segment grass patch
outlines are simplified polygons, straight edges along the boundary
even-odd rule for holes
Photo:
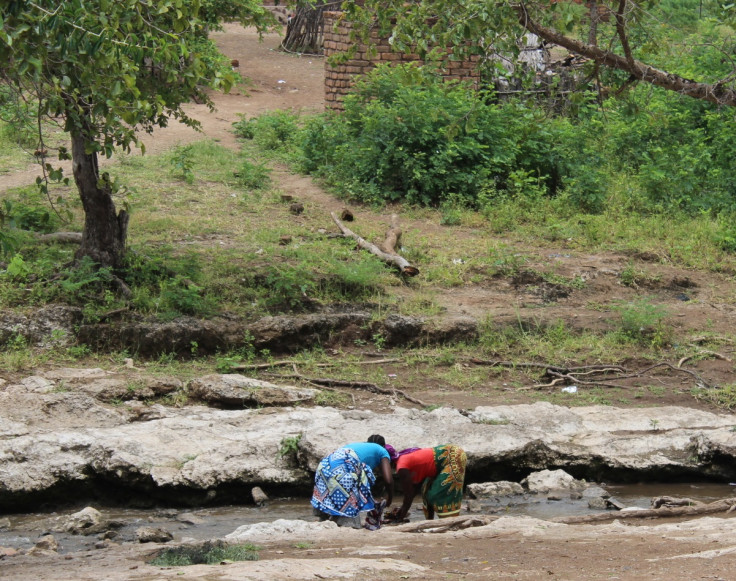
[[[709,403],[717,407],[728,411],[732,411],[736,410],[736,384],[731,384],[720,387],[704,388],[697,387],[692,389],[691,393],[696,400]]]
[[[329,407],[343,407],[352,401],[348,394],[337,391],[320,390],[314,400],[315,405]]]
[[[172,567],[202,564],[213,565],[235,561],[253,561],[258,560],[259,547],[249,544],[228,545],[221,541],[207,541],[201,545],[193,546],[184,546],[166,549],[151,560],[149,564],[162,567]]]

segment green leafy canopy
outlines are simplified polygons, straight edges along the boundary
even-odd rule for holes
[[[206,40],[207,29],[217,21],[218,10],[227,10],[228,15],[263,27],[269,22],[263,8],[244,1],[219,2],[192,0],[69,0],[61,3],[53,0],[5,2],[0,10],[0,75],[7,84],[39,100],[41,115],[63,119],[65,130],[86,136],[89,149],[110,156],[115,147],[129,148],[137,142],[136,131],[152,131],[155,126],[166,126],[171,117],[194,127],[197,122],[187,115],[180,106],[193,98],[211,105],[203,87],[228,89],[236,77],[200,57],[196,42]]]

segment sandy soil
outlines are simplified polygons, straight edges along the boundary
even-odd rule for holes
[[[44,553],[4,557],[0,548],[0,578],[17,580],[228,579],[327,579],[372,577],[376,579],[634,579],[733,579],[736,571],[736,520],[707,518],[680,523],[652,523],[636,525],[557,525],[525,518],[510,518],[467,531],[441,534],[401,533],[388,528],[372,534],[366,531],[339,531],[263,541],[260,562],[162,569],[144,564],[156,546],[108,544],[96,551],[63,555]],[[646,261],[650,271],[660,274],[661,284],[649,290],[674,308],[678,324],[684,329],[730,334],[734,324],[733,285],[726,275],[680,271],[658,257],[635,257],[612,254],[582,255],[562,248],[537,254],[539,265],[554,263],[559,274],[584,273],[588,284],[582,292],[558,299],[553,306],[546,306],[542,315],[538,308],[544,298],[510,281],[486,287],[476,285],[438,292],[448,315],[518,317],[528,309],[550,320],[561,318],[581,328],[595,328],[607,316],[589,307],[601,296],[626,298],[634,292],[616,283],[616,275],[632,259]],[[323,59],[278,53],[279,37],[271,34],[260,44],[253,32],[229,25],[216,39],[228,57],[239,60],[241,73],[251,79],[250,87],[214,97],[218,110],[212,115],[202,106],[191,105],[188,111],[202,122],[202,135],[175,124],[145,140],[150,153],[164,150],[206,136],[233,148],[238,146],[229,128],[241,113],[250,116],[280,107],[315,111],[323,109]],[[306,179],[283,170],[274,173],[282,189],[328,212],[343,205]],[[476,394],[457,393],[432,384],[412,387],[412,393],[423,400],[463,407],[493,403]],[[733,363],[715,357],[698,362],[694,369],[716,382],[733,379]],[[685,386],[656,396],[649,394],[636,404],[696,405]],[[3,177],[0,190],[32,181],[38,170],[32,169]],[[419,223],[407,227],[421,227],[428,236],[436,225]],[[682,382],[680,377],[671,377],[668,384],[676,387]],[[377,409],[389,403],[366,399]],[[503,403],[515,401],[511,392]]]

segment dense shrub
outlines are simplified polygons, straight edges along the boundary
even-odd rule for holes
[[[299,133],[298,118],[293,112],[276,110],[250,119],[243,117],[233,125],[237,136],[246,139],[253,139],[263,150],[281,150],[289,147]]]
[[[345,101],[343,114],[328,113],[308,120],[300,136],[304,170],[322,176],[343,195],[367,202],[401,201],[447,207],[484,207],[498,199],[531,205],[542,196],[557,196],[574,211],[599,213],[609,209],[648,214],[665,212],[722,215],[721,245],[732,247],[736,174],[732,162],[736,154],[736,119],[732,110],[641,83],[599,107],[594,94],[575,93],[576,107],[566,109],[566,117],[527,100],[497,102],[493,95],[476,92],[460,84],[448,84],[430,69],[406,65],[379,67],[362,78]],[[718,23],[692,20],[687,24],[698,31],[687,53],[660,54],[663,66],[692,79],[705,74],[724,76],[727,64],[717,50]],[[604,80],[615,86],[625,80],[609,73]]]
[[[353,93],[345,98],[343,114],[328,113],[308,120],[302,133],[303,166],[306,171],[321,175],[348,196],[367,202],[404,201],[426,205],[451,204],[478,207],[498,196],[527,197],[557,193],[564,181],[569,164],[568,151],[563,144],[576,142],[569,122],[560,118],[548,118],[543,111],[518,102],[491,103],[490,96],[461,84],[445,82],[432,70],[411,65],[394,67],[379,67],[358,82]]]
[[[512,118],[503,118],[501,109],[483,104],[481,96],[463,85],[443,83],[433,72],[406,64],[399,67],[380,67],[360,80],[354,93],[346,97],[344,115],[328,114],[309,121],[302,137],[305,170],[325,175],[352,196],[365,201],[405,200],[412,203],[437,204],[451,196],[473,200],[490,179],[504,180],[520,150]]]

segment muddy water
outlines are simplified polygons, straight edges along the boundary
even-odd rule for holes
[[[233,506],[210,507],[198,509],[124,509],[95,506],[102,514],[105,520],[121,522],[122,526],[115,529],[117,534],[112,541],[118,543],[136,541],[136,530],[142,527],[162,528],[172,533],[175,541],[202,540],[221,538],[243,525],[285,519],[314,520],[308,500],[279,499],[270,501],[265,507]],[[60,544],[59,553],[90,549],[101,540],[99,535],[74,535],[61,531],[67,517],[84,507],[80,506],[73,509],[49,513],[7,515],[11,526],[0,530],[0,546],[24,549],[32,547],[40,536],[47,533],[52,534]]]
[[[316,520],[307,499],[278,499],[270,501],[265,507],[237,506],[224,506],[185,510],[169,509],[159,510],[121,509],[97,507],[106,519],[119,522],[123,525],[116,530],[117,535],[112,542],[136,542],[136,529],[143,527],[163,528],[172,533],[175,541],[202,540],[221,538],[243,525],[285,519]],[[60,553],[91,549],[100,542],[100,535],[82,536],[61,532],[65,518],[82,508],[81,506],[74,509],[50,513],[8,515],[0,518],[0,522],[7,518],[10,526],[0,526],[0,547],[11,547],[17,549],[30,549],[41,535],[51,533],[58,540]],[[574,499],[564,494],[555,494],[552,499],[546,495],[529,495],[474,501],[474,511],[483,514],[526,515],[542,519],[599,512],[588,507],[587,499]],[[635,485],[602,485],[610,494],[624,505],[649,508],[652,497],[665,496],[685,497],[706,502],[736,495],[736,486],[725,484],[650,484]],[[421,504],[414,504],[414,519],[421,519]]]
[[[599,485],[609,492],[611,496],[627,507],[651,508],[652,497],[668,496],[689,498],[706,503],[736,495],[736,487],[728,484],[698,483],[666,484],[647,483],[643,484],[610,485],[604,484]],[[588,508],[588,499],[573,499],[568,495],[556,493],[550,498],[546,495],[530,495],[511,497],[497,501],[481,501],[482,513],[518,515],[525,515],[542,519],[549,519],[562,516],[593,514],[601,510]]]

